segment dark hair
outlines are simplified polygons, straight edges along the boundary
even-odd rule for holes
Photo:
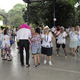
[[[40,28],[36,28],[35,31],[36,33],[40,34]]]
[[[5,27],[1,26],[1,30],[5,29],[3,28]]]
[[[7,30],[5,28],[4,33],[5,36],[7,34]]]

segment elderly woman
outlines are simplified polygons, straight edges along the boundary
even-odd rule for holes
[[[78,39],[77,43],[77,47],[76,52],[78,52],[78,48],[80,47],[80,27],[78,26],[76,26],[76,32],[78,33],[77,38]]]
[[[70,44],[69,45],[71,54],[74,56],[75,56],[75,51],[77,48],[77,43],[78,39],[77,38],[78,32],[76,32],[74,27],[72,27],[71,30],[70,34],[69,32],[70,40]],[[73,49],[73,53],[72,51]]]
[[[42,41],[43,39],[42,44],[42,54],[44,54],[44,64],[46,64],[47,63],[46,58],[46,56],[49,56],[49,65],[52,65],[51,58],[52,53],[52,49],[53,45],[54,37],[50,31],[49,33],[49,27],[47,25],[44,29],[44,34],[42,36]]]

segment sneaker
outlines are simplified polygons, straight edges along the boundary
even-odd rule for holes
[[[12,59],[10,58],[8,58],[8,61],[12,61]]]
[[[78,53],[79,52],[77,48],[75,52]]]
[[[34,68],[37,68],[37,65],[35,65]]]
[[[49,60],[49,65],[52,66],[52,62],[50,61]]]
[[[48,61],[44,60],[44,64],[48,63],[46,62]]]
[[[59,55],[60,54],[57,54],[57,58]]]

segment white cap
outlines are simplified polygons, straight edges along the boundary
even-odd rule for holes
[[[48,28],[49,30],[49,27],[47,26],[45,26],[44,29]]]

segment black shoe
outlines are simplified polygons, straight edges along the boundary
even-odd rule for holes
[[[75,52],[78,53],[78,49],[77,48]]]
[[[30,67],[30,64],[29,64],[25,67],[28,68]]]

